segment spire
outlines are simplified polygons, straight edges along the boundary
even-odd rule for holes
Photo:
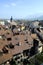
[[[13,19],[11,15],[10,21],[11,23]]]

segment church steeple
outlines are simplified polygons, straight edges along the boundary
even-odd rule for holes
[[[11,15],[10,21],[11,23],[13,19]]]

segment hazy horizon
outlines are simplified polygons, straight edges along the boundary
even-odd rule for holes
[[[2,18],[9,19],[12,15],[14,19],[15,18],[20,18],[18,19],[22,18],[20,19],[25,18],[32,15],[32,16],[36,16],[37,15],[38,16],[43,15],[43,0],[0,0],[0,18],[4,19]]]

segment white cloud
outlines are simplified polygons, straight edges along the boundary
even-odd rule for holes
[[[16,6],[16,4],[15,3],[11,3],[11,6]]]
[[[3,5],[6,7],[10,7],[11,6],[7,4]]]
[[[6,8],[11,7],[15,7],[17,5],[15,3],[11,3],[9,4],[4,4],[4,7],[8,7]]]

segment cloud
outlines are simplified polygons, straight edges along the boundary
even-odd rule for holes
[[[15,3],[11,3],[11,6],[16,6],[16,4]]]
[[[4,7],[10,7],[10,5],[6,4],[5,3]]]
[[[9,4],[4,4],[4,7],[8,7],[7,8],[11,7],[15,7],[17,5],[15,3],[11,3]]]

